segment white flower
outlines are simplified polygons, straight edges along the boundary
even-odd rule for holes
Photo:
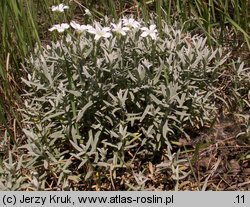
[[[86,8],[85,11],[85,15],[92,16],[92,15],[89,9]]]
[[[49,31],[53,31],[56,30],[60,33],[64,32],[64,31],[70,27],[69,24],[65,23],[61,23],[63,24],[57,24],[52,26],[49,30]]]
[[[69,9],[69,7],[63,4],[59,4],[58,6],[53,6],[51,7],[52,11],[55,11],[62,12],[66,9]]]
[[[122,27],[122,22],[117,23],[119,24],[114,24],[112,23],[110,24],[114,27],[113,28],[112,30],[118,33],[119,33],[124,36],[125,34],[126,36],[126,32],[130,30],[129,29],[128,27]]]
[[[150,25],[150,27],[148,28],[146,27],[142,27],[141,30],[145,31],[140,35],[143,37],[145,37],[149,35],[153,40],[155,40],[157,36],[157,32],[156,25]]]
[[[132,18],[128,18],[130,19],[123,18],[125,19],[122,19],[124,25],[130,28],[139,28],[140,27],[140,23],[134,19]]]
[[[110,32],[110,28],[108,27],[100,27],[102,26],[98,23],[95,23],[95,27],[89,28],[87,31],[90,33],[95,34],[95,35],[94,39],[97,40],[98,40],[102,37],[107,38],[113,35]]]
[[[92,28],[92,26],[88,25],[81,25],[75,22],[76,21],[71,21],[70,25],[78,32],[81,33]]]

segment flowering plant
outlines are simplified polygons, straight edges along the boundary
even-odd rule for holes
[[[59,4],[58,6],[52,6],[51,9],[54,13],[56,11],[59,12],[64,12],[65,9],[69,9],[69,7],[63,4]]]
[[[52,27],[48,30],[52,32],[52,31],[56,30],[60,33],[64,32],[64,31],[70,27],[69,24],[65,23],[61,23],[63,24],[56,24],[52,26]]]
[[[53,164],[53,173],[56,172],[58,177],[82,176],[86,179],[93,175],[94,169],[100,172],[114,170],[123,167],[128,160],[128,155],[134,152],[136,156],[158,152],[165,148],[171,149],[171,141],[183,134],[189,137],[189,132],[213,120],[215,108],[215,86],[219,80],[219,74],[227,57],[223,56],[221,47],[214,50],[206,45],[206,39],[197,35],[190,37],[187,42],[187,35],[177,28],[171,27],[162,21],[162,30],[160,36],[153,20],[149,26],[142,21],[124,17],[116,23],[111,21],[106,23],[96,22],[86,25],[82,25],[73,21],[69,24],[63,23],[59,26],[53,26],[50,31],[70,31],[70,27],[78,33],[76,37],[73,32],[66,35],[61,35],[59,40],[32,55],[26,67],[28,74],[28,79],[22,79],[27,86],[27,92],[22,95],[26,97],[25,108],[23,112],[25,127],[24,131],[29,138],[27,148],[29,155],[46,160],[44,173],[48,173],[50,163],[61,162],[62,156],[68,164],[63,171],[59,171],[59,166]],[[80,170],[85,165],[84,172]],[[65,183],[61,180],[57,183]]]

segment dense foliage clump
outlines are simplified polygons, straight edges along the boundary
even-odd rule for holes
[[[93,168],[105,167],[109,169],[111,162],[114,169],[124,167],[131,158],[128,153],[134,152],[152,154],[167,147],[171,148],[171,140],[175,140],[179,135],[184,134],[188,137],[188,131],[192,130],[212,121],[214,117],[216,84],[226,58],[220,49],[213,50],[206,45],[206,38],[184,34],[179,30],[162,23],[162,31],[158,32],[153,22],[149,28],[140,26],[144,22],[137,22],[131,18],[122,20],[116,25],[112,22],[113,28],[102,27],[100,23],[95,23],[86,27],[86,31],[82,31],[75,36],[61,35],[60,40],[33,54],[26,69],[29,74],[27,79],[22,79],[26,85],[27,92],[22,95],[25,99],[24,122],[27,127],[23,130],[28,137],[27,149],[32,159],[40,160],[46,170],[50,170],[50,165],[64,160],[69,163],[64,166],[62,177],[66,177],[74,174],[73,167],[79,169],[89,165],[92,166],[90,171],[82,174],[84,178],[88,177],[94,172]],[[59,173],[60,164],[53,167],[53,173]],[[111,30],[118,26],[122,28],[123,23],[123,30]],[[104,32],[97,37],[97,29]],[[75,23],[71,24],[76,28],[80,26]],[[125,24],[130,21],[131,25]]]

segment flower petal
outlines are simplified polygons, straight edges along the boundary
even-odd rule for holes
[[[144,37],[148,36],[148,32],[144,32],[140,35],[143,37]]]

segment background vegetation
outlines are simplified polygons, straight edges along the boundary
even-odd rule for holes
[[[37,1],[31,0],[8,0],[0,2],[1,41],[0,46],[0,120],[1,126],[0,131],[1,145],[1,189],[38,189],[34,182],[43,180],[42,189],[68,188],[65,187],[84,189],[119,189],[119,185],[123,189],[142,189],[164,185],[163,189],[182,189],[186,181],[180,181],[180,174],[184,175],[183,179],[192,177],[195,189],[204,189],[208,186],[213,189],[232,189],[233,184],[229,186],[220,184],[225,177],[213,178],[213,174],[200,175],[201,168],[208,168],[212,166],[204,166],[198,162],[208,152],[208,145],[215,156],[221,153],[213,149],[214,144],[207,141],[198,144],[193,142],[185,143],[182,139],[172,140],[173,150],[166,148],[161,158],[146,159],[144,163],[136,164],[137,173],[133,167],[128,173],[121,173],[117,176],[113,175],[113,169],[103,177],[91,167],[86,164],[87,171],[95,174],[86,182],[79,182],[79,177],[68,175],[66,181],[63,179],[69,165],[65,160],[56,159],[56,169],[52,168],[49,173],[40,172],[35,159],[26,160],[27,142],[31,146],[29,132],[23,133],[24,126],[23,117],[19,110],[24,108],[24,97],[19,96],[25,91],[21,78],[27,79],[27,74],[25,70],[26,60],[34,51],[34,47],[39,48],[51,43],[51,39],[57,41],[58,35],[47,32],[49,27],[59,21],[64,21],[68,22],[75,19],[82,23],[88,23],[92,18],[100,21],[106,15],[117,20],[122,16],[132,14],[136,17],[141,18],[147,23],[153,11],[156,15],[156,23],[160,33],[163,26],[162,19],[170,25],[175,24],[185,34],[194,35],[198,34],[207,37],[207,44],[212,48],[222,47],[224,55],[229,52],[231,61],[227,60],[223,71],[215,76],[220,81],[215,85],[218,92],[215,97],[217,101],[218,117],[224,119],[211,119],[212,124],[207,132],[196,130],[185,135],[194,139],[199,133],[204,133],[212,139],[221,137],[220,127],[225,126],[230,132],[230,123],[234,126],[237,121],[239,128],[228,134],[222,130],[227,139],[233,137],[240,141],[239,154],[229,161],[237,161],[234,167],[238,165],[244,166],[249,159],[249,69],[249,51],[250,47],[249,26],[249,11],[250,3],[246,0],[194,0],[190,1],[180,0],[175,1],[167,0],[155,0],[125,1],[105,0],[101,1],[89,0],[80,0],[64,1],[65,4],[70,5],[69,11],[62,15],[53,15],[50,6],[60,4],[62,1],[42,0]],[[210,157],[214,166],[227,166],[218,157],[214,160]],[[170,173],[166,163],[159,166],[163,158],[171,161],[173,169]],[[86,18],[85,11],[87,7],[94,16]],[[130,179],[130,184],[122,185],[125,179],[122,175]],[[225,174],[231,172],[233,167],[225,169]],[[225,156],[230,154],[230,150],[224,150]],[[192,184],[188,183],[188,189],[192,189]],[[157,173],[161,179],[154,179]],[[230,142],[230,146],[236,144]],[[180,132],[179,138],[183,137]],[[225,140],[223,144],[228,144]],[[48,176],[45,180],[44,176]]]

